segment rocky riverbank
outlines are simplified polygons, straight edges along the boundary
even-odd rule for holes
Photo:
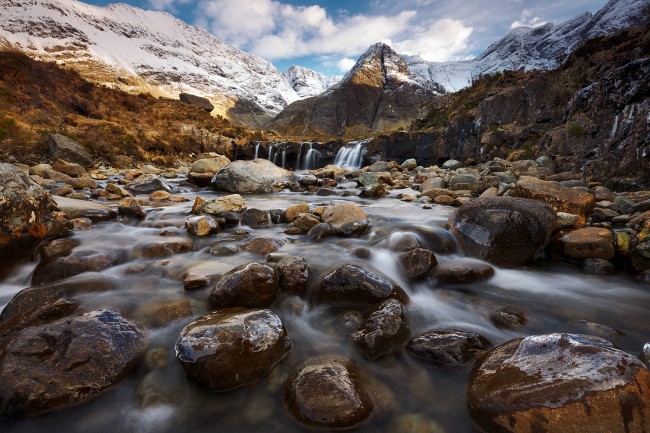
[[[453,159],[440,166],[421,167],[416,160],[376,163],[352,172],[333,166],[307,172],[290,172],[265,160],[233,161],[208,153],[187,167],[122,169],[81,165],[61,160],[29,167],[0,164],[0,250],[3,254],[0,329],[0,418],[12,431],[30,431],[46,419],[71,432],[70,416],[85,419],[112,412],[111,395],[123,395],[122,413],[158,414],[168,425],[147,421],[139,431],[219,428],[223,431],[300,431],[313,427],[405,432],[502,431],[574,431],[582,425],[595,432],[643,432],[650,429],[650,386],[647,325],[650,273],[650,191],[616,192],[572,173],[555,173],[551,159],[509,161],[498,159],[468,168]],[[135,431],[135,418],[117,421],[115,431]],[[21,419],[46,413],[30,424]]]

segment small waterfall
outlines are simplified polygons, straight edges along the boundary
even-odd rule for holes
[[[274,162],[274,154],[273,156],[274,148],[274,144],[270,143],[268,145],[268,160],[272,162]]]
[[[282,157],[281,159],[282,163],[281,167],[284,168],[285,168],[286,164],[286,148],[283,148],[282,151]]]
[[[254,159],[258,159],[260,143],[258,141],[255,145],[255,150]]]
[[[312,148],[310,143],[310,147],[305,156],[304,167],[305,170],[314,170],[320,167],[321,163],[320,163],[322,155],[320,151]]]
[[[295,169],[297,171],[302,169],[301,159],[302,157],[302,153],[303,145],[306,143],[300,143],[299,149],[296,160]]]
[[[363,140],[349,143],[344,147],[340,148],[335,158],[334,165],[344,169],[348,169],[351,170],[360,168],[362,164],[363,156],[365,150],[364,145],[370,141],[370,139]]]

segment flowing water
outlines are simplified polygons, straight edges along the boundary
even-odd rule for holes
[[[192,251],[163,258],[145,259],[141,253],[149,243],[187,239],[183,225],[191,207],[191,202],[152,209],[144,221],[127,220],[96,224],[92,230],[76,232],[70,237],[79,241],[78,249],[98,250],[119,249],[126,253],[128,261],[97,274],[86,273],[74,278],[94,280],[98,277],[111,281],[114,290],[81,295],[82,309],[113,308],[148,327],[148,352],[157,354],[157,369],[144,363],[113,390],[90,403],[25,420],[0,420],[0,430],[12,433],[75,432],[120,433],[207,432],[232,433],[313,431],[293,419],[283,404],[283,386],[290,372],[312,357],[326,355],[346,356],[358,366],[367,389],[379,407],[367,421],[353,430],[360,432],[406,432],[396,424],[401,417],[417,414],[417,419],[437,425],[446,433],[475,431],[464,407],[469,368],[440,368],[412,358],[406,351],[370,362],[356,350],[340,316],[306,299],[281,294],[271,308],[283,319],[293,345],[289,355],[266,377],[254,384],[226,393],[211,393],[188,381],[175,357],[174,344],[182,328],[193,319],[207,312],[206,300],[209,289],[186,293],[182,284],[186,274],[212,275],[224,273],[240,264],[264,259],[245,252],[224,258],[210,255],[209,248],[219,242],[242,243],[232,238],[233,230],[226,230],[215,237],[193,241]],[[371,229],[360,239],[331,238],[321,243],[307,243],[302,236],[284,235],[285,224],[255,229],[240,227],[254,236],[283,237],[288,243],[277,253],[304,257],[312,268],[311,292],[318,284],[319,275],[334,267],[354,262],[372,266],[398,282],[412,299],[405,309],[414,336],[432,329],[453,328],[478,332],[497,345],[514,338],[549,332],[574,332],[602,335],[630,353],[641,354],[650,337],[650,290],[623,276],[599,277],[584,275],[571,266],[548,262],[517,269],[497,269],[494,277],[486,282],[458,285],[441,285],[430,279],[413,285],[404,279],[390,246],[413,239],[426,246],[432,239],[453,245],[453,240],[443,228],[452,208],[434,206],[432,210],[391,198],[373,200],[345,197],[361,206],[371,220]],[[246,195],[248,208],[283,209],[302,200],[315,204],[343,201],[289,192],[270,195]],[[36,262],[18,264],[0,274],[0,306],[4,306],[16,292],[29,285]],[[490,322],[488,313],[506,305],[524,310],[530,322],[518,331],[499,329]],[[190,305],[192,317],[166,322],[156,313],[160,304],[180,302]],[[209,190],[187,190],[180,192],[192,200],[197,194],[206,199],[217,195]],[[466,259],[458,250],[437,256],[440,263]],[[366,247],[371,251],[370,259],[358,259],[354,251]]]

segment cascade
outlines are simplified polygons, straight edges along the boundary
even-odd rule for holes
[[[372,139],[367,139],[365,140],[357,141],[348,143],[345,147],[340,148],[335,158],[334,165],[344,169],[357,169],[361,167],[364,153],[365,151],[364,145],[368,143]]]
[[[320,162],[322,155],[319,150],[313,148],[312,144],[310,142],[309,148],[306,154],[305,153],[303,168],[306,170],[312,170],[316,169],[320,167]]]
[[[260,144],[258,141],[255,145],[255,150],[254,159],[258,159],[259,150]]]

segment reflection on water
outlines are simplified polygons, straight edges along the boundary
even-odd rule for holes
[[[290,417],[283,404],[283,386],[290,372],[311,357],[337,354],[354,360],[378,408],[368,421],[353,431],[366,432],[392,432],[398,418],[415,414],[450,433],[475,431],[465,411],[465,391],[469,369],[442,369],[420,362],[404,352],[374,361],[366,360],[351,343],[349,327],[341,314],[310,303],[310,292],[319,284],[318,277],[331,268],[347,263],[365,263],[392,278],[404,288],[412,300],[405,309],[414,335],[433,329],[452,328],[481,333],[496,346],[512,338],[557,331],[588,333],[604,336],[632,354],[640,354],[650,337],[650,291],[623,276],[603,277],[586,276],[575,269],[542,263],[529,268],[499,269],[489,281],[471,284],[441,285],[430,279],[410,284],[403,276],[393,250],[413,243],[436,249],[439,263],[465,259],[442,227],[452,209],[439,206],[427,211],[418,205],[393,199],[367,200],[349,196],[367,212],[373,226],[363,239],[331,238],[321,243],[305,243],[303,236],[284,235],[285,225],[275,225],[261,229],[238,227],[249,232],[248,238],[233,238],[231,229],[209,239],[188,239],[183,226],[193,202],[157,208],[143,222],[127,221],[96,224],[92,230],[71,235],[81,243],[75,250],[124,250],[127,261],[100,273],[112,282],[113,290],[78,295],[83,311],[106,307],[120,309],[127,317],[145,324],[148,329],[148,355],[138,370],[109,393],[87,404],[27,420],[0,421],[0,429],[9,432],[111,432],[297,432],[309,430]],[[305,257],[315,275],[305,299],[282,294],[271,308],[282,318],[292,341],[292,351],[267,377],[248,387],[225,393],[210,393],[187,381],[175,357],[174,344],[182,327],[206,311],[207,290],[186,293],[182,283],[187,274],[216,277],[241,264],[262,259],[246,252],[224,257],[210,256],[209,249],[217,243],[239,246],[249,238],[261,235],[281,238],[287,241],[277,254]],[[246,196],[248,208],[283,209],[302,200],[317,205],[340,200],[293,193]],[[28,286],[36,263],[17,265],[0,280],[0,305],[5,305],[17,291]],[[506,306],[518,308],[528,316],[528,325],[516,331],[497,328],[489,319],[490,312]],[[150,244],[190,240],[190,252],[164,257],[144,258],[143,252]],[[180,319],[163,317],[170,305],[185,312]],[[355,252],[360,247],[369,248],[369,258],[360,258]],[[192,199],[197,193],[187,189],[183,194]],[[215,194],[206,190],[199,193],[207,199]]]

